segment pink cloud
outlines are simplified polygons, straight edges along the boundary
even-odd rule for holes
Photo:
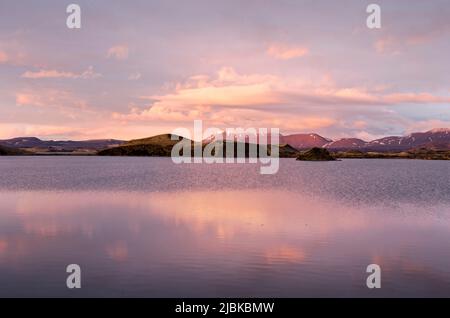
[[[384,97],[385,101],[391,104],[417,103],[423,104],[432,103],[450,103],[450,97],[446,97],[438,96],[428,93],[397,93],[395,94],[391,94]]]
[[[442,37],[444,38],[449,36],[450,30],[450,24],[446,21],[432,21],[429,25],[419,28],[413,27],[404,30],[394,29],[383,29],[385,30],[375,42],[374,47],[377,53],[384,54],[399,54],[407,51],[408,48],[415,46],[424,45]]]
[[[443,19],[431,20],[427,26],[409,32],[405,39],[405,43],[411,45],[416,45],[425,44],[442,37],[443,38],[447,38],[450,33],[450,24],[446,18]]]
[[[5,52],[1,51],[0,52],[0,64],[8,62],[8,56]]]
[[[206,115],[213,116],[210,108],[214,106],[235,107],[245,107],[271,104],[279,102],[279,98],[273,94],[270,86],[276,84],[276,77],[255,74],[251,75],[241,75],[237,73],[231,68],[223,68],[219,70],[216,78],[212,79],[204,75],[200,75],[189,78],[187,82],[176,84],[173,92],[163,95],[156,95],[145,97],[155,101],[150,108],[144,110],[134,109],[128,114],[121,114],[115,113],[113,118],[127,120],[149,120],[184,121],[202,117]]]
[[[129,137],[134,138],[170,131],[175,126],[190,126],[195,119],[203,119],[207,127],[258,127],[279,128],[285,132],[327,132],[345,128],[352,131],[352,136],[370,137],[372,124],[366,120],[348,119],[354,113],[363,114],[381,106],[392,106],[408,103],[445,103],[449,101],[449,97],[434,95],[430,93],[406,93],[386,94],[386,89],[379,88],[372,90],[362,87],[339,87],[330,75],[312,80],[308,78],[293,77],[289,78],[257,73],[243,74],[229,67],[223,67],[214,75],[201,74],[188,77],[186,81],[176,83],[162,88],[164,92],[142,97],[143,100],[151,100],[150,105],[145,107],[133,105],[124,113],[114,112],[108,117],[105,112],[89,108],[87,102],[70,92],[51,89],[45,90],[26,90],[16,93],[16,105],[25,107],[33,106],[52,113],[52,118],[57,114],[77,120],[77,124],[88,127],[88,134],[79,127],[67,129],[66,135],[78,131],[77,136],[105,136],[119,138]],[[57,130],[43,129],[35,133],[54,135],[59,134]],[[349,105],[364,106],[364,110],[353,111]],[[406,127],[412,123],[404,121],[396,124]],[[388,118],[393,118],[394,114],[388,114]],[[53,118],[49,123],[55,123]]]
[[[192,76],[184,83],[177,83],[172,92],[160,95],[152,95],[145,98],[153,101],[152,105],[146,109],[134,108],[128,114],[114,113],[112,118],[127,121],[149,121],[153,120],[175,122],[189,121],[200,118],[207,119],[217,122],[251,122],[250,118],[255,122],[264,122],[277,123],[276,118],[283,118],[278,122],[286,127],[298,125],[308,127],[307,123],[302,119],[306,117],[311,124],[311,128],[328,126],[334,122],[333,117],[325,117],[321,120],[313,115],[321,107],[325,105],[338,106],[359,105],[368,106],[393,105],[409,103],[443,103],[448,102],[449,98],[437,96],[427,93],[416,94],[406,93],[383,95],[383,90],[378,89],[374,91],[361,87],[339,88],[329,76],[323,81],[313,82],[296,78],[281,78],[266,74],[251,74],[243,75],[228,67],[224,67],[218,71],[215,79],[205,75]],[[303,115],[297,114],[297,120],[269,111],[264,111],[269,106],[282,108],[286,106],[297,107],[299,111],[303,111]],[[358,122],[359,128],[366,127],[366,122]],[[269,122],[266,118],[273,118]],[[225,110],[220,108],[229,108]]]
[[[427,131],[438,128],[450,128],[450,121],[448,120],[431,119],[429,120],[423,120],[409,123],[409,124],[406,129],[406,133],[411,133],[421,131]]]
[[[357,120],[352,123],[353,128],[360,129],[364,129],[368,127],[368,123],[366,121],[362,120]]]
[[[137,80],[141,79],[142,76],[141,73],[137,72],[130,74],[128,78],[128,80],[134,81]]]
[[[118,60],[124,60],[128,59],[129,55],[129,48],[125,45],[119,45],[112,47],[108,50],[107,55],[108,58],[114,58]]]
[[[36,72],[28,71],[22,74],[22,78],[33,79],[57,78],[78,79],[93,79],[103,76],[100,74],[95,72],[91,65],[87,70],[81,73],[66,72],[62,71],[52,70],[41,70]]]
[[[7,64],[11,66],[20,66],[33,65],[32,59],[31,59],[23,45],[18,42],[14,39],[11,39],[7,41],[0,41],[0,64]]]
[[[50,125],[42,124],[30,124],[20,123],[6,124],[2,123],[0,126],[0,136],[5,139],[9,138],[13,138],[19,136],[39,136],[43,138],[47,137],[60,135],[69,136],[78,136],[81,134],[81,130],[80,130],[65,126]]]
[[[58,114],[71,119],[79,118],[82,113],[81,111],[86,112],[91,112],[86,101],[78,97],[71,92],[67,91],[52,89],[46,89],[42,90],[27,90],[16,93],[16,105],[22,107],[35,107],[50,111],[54,114]]]
[[[191,76],[186,83],[177,83],[173,92],[163,95],[157,95],[145,97],[154,101],[151,107],[143,110],[139,108],[132,108],[129,114],[113,113],[113,119],[118,120],[124,123],[148,121],[169,122],[188,122],[197,119],[203,119],[218,127],[230,125],[252,126],[279,127],[286,129],[304,129],[308,130],[331,126],[337,122],[331,117],[311,115],[306,113],[302,116],[294,116],[287,114],[260,111],[268,105],[290,104],[289,95],[293,93],[290,88],[282,80],[272,75],[258,74],[240,75],[234,69],[225,67],[219,70],[215,79],[205,75]],[[351,92],[338,90],[337,94],[348,96]],[[250,109],[255,106],[259,109]]]
[[[267,52],[268,55],[277,59],[287,60],[302,57],[308,54],[309,52],[308,48],[299,46],[292,46],[281,44],[273,44],[268,47]]]
[[[379,39],[374,43],[374,47],[377,53],[382,54],[389,54],[387,53],[394,54],[398,54],[400,53],[399,48],[399,41],[393,37],[391,36],[386,36]]]

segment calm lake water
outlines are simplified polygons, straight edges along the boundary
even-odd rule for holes
[[[2,157],[0,161],[0,296],[49,296],[76,297],[80,296],[205,297],[276,297],[327,296],[348,297],[358,296],[381,297],[450,296],[450,163],[443,161],[370,160],[344,160],[340,162],[297,162],[292,159],[281,159],[279,174],[273,175],[260,175],[258,165],[174,165],[169,158],[41,157]],[[67,290],[65,266],[72,263],[79,264],[82,270],[82,289]],[[374,262],[382,267],[382,289],[370,290],[366,287],[366,267]]]

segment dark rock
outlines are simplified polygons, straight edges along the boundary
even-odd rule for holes
[[[306,161],[334,161],[336,160],[330,153],[327,149],[315,147],[307,151],[305,151],[301,153],[297,156],[297,160]]]

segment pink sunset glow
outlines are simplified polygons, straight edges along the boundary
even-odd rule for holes
[[[39,3],[13,2],[2,5],[2,11],[11,12],[0,20],[0,139],[21,136],[35,136],[45,139],[89,139],[106,138],[131,139],[169,132],[178,127],[191,127],[193,120],[200,119],[212,127],[278,127],[283,133],[314,132],[331,137],[359,136],[368,138],[450,126],[450,21],[450,7],[442,2],[404,1],[379,1],[383,11],[383,27],[377,31],[366,28],[365,4],[351,1],[344,5],[321,0],[314,4],[288,1],[268,2],[249,1],[244,4],[236,1],[163,1],[130,3],[95,1],[79,1],[83,14],[83,27],[79,30],[69,30],[65,25],[65,8],[60,2],[47,0]]]

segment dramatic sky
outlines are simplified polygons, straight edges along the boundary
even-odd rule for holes
[[[48,139],[138,138],[171,131],[178,127],[192,128],[194,119],[202,119],[207,127],[279,127],[283,133],[314,132],[333,138],[352,136],[368,139],[450,126],[450,0],[341,1],[263,0],[94,0],[39,0],[0,0],[0,139],[18,136],[35,136]],[[80,4],[82,12],[82,29],[72,31],[66,27],[66,6],[71,3]],[[374,1],[382,8],[382,29],[368,29],[366,25],[366,6]]]

